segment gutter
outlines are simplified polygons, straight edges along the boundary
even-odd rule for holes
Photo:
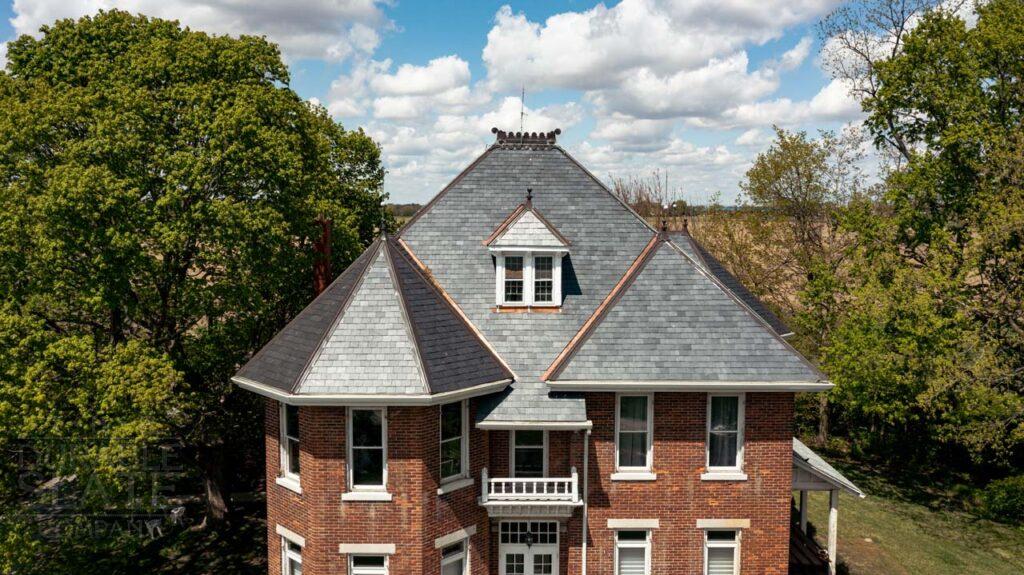
[[[476,423],[477,429],[502,430],[522,430],[527,429],[550,430],[585,430],[589,431],[593,426],[592,421],[588,420],[581,422],[537,421],[484,421]]]
[[[650,392],[667,391],[730,392],[815,392],[828,391],[835,386],[829,381],[805,382],[709,381],[638,381],[616,380],[606,381],[573,380],[569,381],[546,381],[552,391],[567,391],[571,392],[646,391]]]
[[[244,389],[289,405],[306,406],[394,405],[424,406],[437,405],[477,396],[490,394],[505,389],[513,380],[509,378],[483,384],[460,390],[433,394],[292,394],[244,377],[234,376],[231,381]]]

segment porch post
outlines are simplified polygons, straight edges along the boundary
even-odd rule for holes
[[[837,555],[837,533],[839,492],[836,488],[830,491],[829,505],[828,540],[827,540],[829,563],[829,575],[836,575]]]
[[[801,531],[805,534],[807,533],[807,510],[808,498],[807,490],[800,490],[799,501],[799,518]]]

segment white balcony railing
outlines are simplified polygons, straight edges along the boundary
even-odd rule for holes
[[[579,502],[579,485],[578,476],[575,466],[571,471],[571,477],[565,478],[489,478],[487,468],[482,469],[482,484],[481,503],[485,504],[489,502],[499,503],[536,503],[540,502],[549,503],[563,503],[574,504]]]

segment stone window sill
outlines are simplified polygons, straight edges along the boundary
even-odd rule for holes
[[[616,472],[611,475],[611,481],[655,481],[657,478],[657,474],[652,472]]]
[[[706,472],[701,475],[701,481],[746,481],[748,478],[747,474],[740,471],[730,471],[728,472]]]
[[[287,477],[282,477],[275,478],[275,483],[300,495],[302,494],[302,490],[298,479]]]
[[[393,500],[393,496],[391,493],[380,491],[352,491],[343,493],[341,499],[343,501],[379,502],[389,502]]]
[[[465,478],[459,478],[451,479],[446,482],[441,484],[437,491],[438,496],[453,492],[466,487],[474,485],[475,480],[471,477],[467,477]]]

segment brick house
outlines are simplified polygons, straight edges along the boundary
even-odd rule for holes
[[[496,131],[497,140],[393,237],[382,235],[236,374],[234,383],[266,397],[265,419],[269,572],[273,574],[618,575],[822,573],[831,568],[826,556],[805,534],[806,517],[792,510],[793,493],[819,489],[832,491],[830,546],[834,558],[837,491],[861,492],[792,436],[794,393],[829,390],[827,379],[784,341],[789,330],[689,235],[653,229],[555,143],[557,134],[513,134]]]

